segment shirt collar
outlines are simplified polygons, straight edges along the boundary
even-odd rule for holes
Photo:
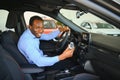
[[[35,35],[34,36],[28,27],[27,31],[32,38],[36,38]]]

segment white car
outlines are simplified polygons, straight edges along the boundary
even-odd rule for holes
[[[119,29],[112,25],[108,23],[102,22],[82,22],[81,25],[81,27],[88,31],[89,32],[93,33],[97,33],[107,35],[116,36],[120,36],[120,29]]]

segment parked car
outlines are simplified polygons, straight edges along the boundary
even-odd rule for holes
[[[101,34],[115,36],[120,36],[120,29],[119,29],[112,25],[108,23],[102,22],[91,22],[85,21],[83,22],[82,22],[80,26],[89,32]]]
[[[99,76],[100,80],[120,80],[120,37],[108,36],[99,34],[91,33],[90,33],[84,29],[78,26],[76,21],[80,22],[82,20],[80,20],[82,16],[86,16],[86,14],[90,13],[102,19],[120,29],[120,1],[118,0],[55,0],[23,0],[1,0],[0,3],[0,28],[2,32],[1,31],[0,38],[0,80],[62,80],[73,79],[73,76],[79,74],[83,73],[87,73]],[[70,42],[74,42],[75,48],[74,54],[71,60],[71,62],[76,63],[76,65],[71,68],[59,71],[54,70],[48,71],[45,70],[44,67],[39,67],[35,65],[31,64],[28,63],[25,58],[19,51],[16,45],[19,38],[26,28],[27,28],[25,19],[25,15],[23,15],[27,12],[34,12],[47,15],[59,21],[70,28],[70,35],[68,32],[64,33],[65,35],[64,39],[60,41],[49,41],[46,43],[45,41],[41,42],[40,48],[45,52],[52,53],[56,55],[57,55],[63,52],[66,48]],[[90,18],[90,15],[89,17],[86,18]]]

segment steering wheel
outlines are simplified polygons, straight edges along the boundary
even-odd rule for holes
[[[70,34],[70,31],[66,32],[60,33],[62,34],[58,37],[60,38],[57,38],[57,45],[56,43],[57,50],[62,50],[67,42],[68,39]]]
[[[57,38],[56,38],[55,42],[54,40],[50,41],[42,41],[40,46],[43,51],[50,53],[55,51],[58,52],[63,50],[65,45],[66,45],[68,38],[69,38],[70,32],[69,31],[67,32],[60,33],[62,34]],[[42,45],[46,45],[47,46],[42,46]],[[51,46],[52,45],[54,46]]]
[[[67,32],[61,32],[58,37],[54,38],[53,41],[57,42],[61,42],[66,35]]]

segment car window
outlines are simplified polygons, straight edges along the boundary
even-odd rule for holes
[[[44,20],[44,28],[49,29],[56,28],[56,25],[54,20]]]
[[[29,25],[29,21],[30,17],[35,16],[36,15],[41,17],[44,21],[44,27],[47,28],[56,28],[55,21],[56,23],[55,19],[52,18],[46,15],[42,14],[36,12],[26,11],[24,14],[25,21],[27,25]]]
[[[47,34],[53,31],[57,30],[58,27],[65,27],[63,24],[56,20],[46,15],[40,13],[29,11],[28,11],[24,12],[24,14],[25,22],[28,28],[29,24],[29,21],[30,17],[35,16],[40,16],[44,21],[44,33]]]
[[[9,13],[7,10],[0,10],[0,32],[2,32],[7,30],[9,29],[5,27],[6,25],[7,17]],[[11,28],[11,30],[12,30],[12,29]]]

